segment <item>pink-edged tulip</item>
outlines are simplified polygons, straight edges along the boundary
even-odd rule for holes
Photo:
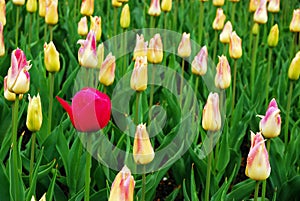
[[[213,0],[213,5],[219,7],[223,6],[225,2],[225,0]]]
[[[117,0],[112,0],[112,6],[114,7],[118,7],[122,6],[122,3]]]
[[[44,61],[46,69],[49,72],[58,72],[60,70],[60,66],[59,53],[56,49],[56,48],[53,42],[51,41],[49,44],[45,43],[44,46]]]
[[[160,34],[155,34],[153,38],[150,39],[149,46],[147,52],[147,58],[149,62],[154,63],[158,63],[162,62],[163,58],[163,45]]]
[[[108,86],[110,85],[114,82],[115,76],[115,66],[116,68],[115,56],[113,56],[111,52],[106,56],[106,57],[104,61],[101,66],[99,75],[99,79],[100,83],[105,84],[103,85]]]
[[[133,155],[134,161],[138,164],[142,164],[144,165],[150,163],[154,159],[155,155],[153,148],[150,141],[148,133],[146,129],[146,125],[144,124],[139,124],[138,126],[137,124],[135,135],[133,149]]]
[[[262,118],[259,125],[262,135],[266,138],[272,138],[276,137],[280,134],[281,128],[281,122],[280,111],[278,107],[275,99],[273,98],[269,104],[268,108],[265,115],[266,116],[256,115]]]
[[[73,125],[78,131],[83,132],[93,132],[103,128],[107,125],[110,119],[111,111],[111,102],[109,97],[105,94],[100,92],[96,89],[92,88],[84,88],[76,93],[72,100],[72,104],[70,105],[64,100],[57,96],[57,99],[68,114]]]
[[[130,24],[130,11],[129,6],[127,3],[122,9],[120,20],[120,26],[125,29],[126,28],[128,28]]]
[[[231,58],[236,59],[240,58],[242,55],[242,42],[241,38],[237,35],[235,31],[231,33],[230,37],[229,50],[229,54]]]
[[[183,58],[186,58],[190,56],[191,54],[191,46],[190,37],[190,33],[187,34],[185,31],[182,35],[182,37],[178,47],[178,51],[177,51],[179,56]]]
[[[4,39],[3,30],[4,28],[1,22],[0,23],[0,57],[4,56],[5,54],[5,46]]]
[[[0,24],[1,22],[4,27],[6,24],[6,5],[5,0],[0,0]]]
[[[194,58],[194,59],[192,63],[192,72],[193,74],[201,76],[206,74],[207,71],[208,55],[207,47],[205,46],[203,46],[199,52]]]
[[[145,56],[140,56],[136,58],[136,59],[133,71],[131,76],[130,85],[133,90],[140,92],[146,90],[148,81],[147,68],[147,57]]]
[[[298,51],[298,52],[294,58],[293,59],[289,67],[288,74],[288,78],[292,80],[298,80],[300,75],[300,51]]]
[[[229,87],[231,83],[231,73],[230,66],[226,57],[227,56],[221,55],[223,56],[219,57],[219,62],[217,65],[217,72],[215,78],[215,85],[216,87],[221,89],[225,89]]]
[[[26,6],[26,10],[29,12],[33,13],[36,12],[37,8],[37,0],[27,0]]]
[[[230,42],[230,36],[232,32],[233,28],[232,29],[232,25],[230,21],[227,21],[225,24],[223,29],[219,37],[221,43],[222,43],[226,44]]]
[[[7,84],[8,90],[16,94],[23,94],[29,91],[30,79],[29,69],[31,68],[30,61],[27,61],[24,52],[20,49],[18,48],[12,52],[11,59],[11,65],[8,71],[7,80]]]
[[[212,131],[216,131],[220,130],[221,126],[221,117],[219,107],[219,96],[217,93],[213,93],[211,92],[208,97],[206,104],[204,107],[202,115],[202,126],[204,130]]]
[[[300,32],[300,8],[293,11],[293,17],[290,24],[289,28],[291,32]]]
[[[92,68],[96,67],[98,62],[96,44],[96,38],[94,32],[95,31],[90,31],[88,35],[87,36],[86,40],[81,39],[79,40],[78,40],[77,44],[80,44],[81,46],[78,51],[78,60],[80,65],[87,68]]]
[[[90,20],[91,22],[90,27],[90,31],[93,30],[95,34],[96,38],[96,41],[100,41],[100,40],[102,33],[101,21],[101,17],[97,16],[92,17],[91,15]]]
[[[131,172],[126,165],[122,168],[122,169],[116,176],[113,183],[110,191],[110,195],[108,201],[133,201],[134,195],[134,190],[135,182],[133,177],[131,174]]]
[[[9,91],[7,87],[7,76],[5,76],[4,81],[4,96],[6,100],[11,101],[15,101],[16,97],[16,94],[12,92]],[[19,96],[19,100],[21,100],[23,98],[23,94],[20,94]]]
[[[87,17],[85,16],[83,17],[82,17],[78,23],[78,27],[77,30],[78,34],[82,36],[86,36],[88,33],[88,28]]]
[[[276,13],[280,11],[280,0],[270,0],[268,4],[268,8],[267,8],[269,12],[271,12]]]
[[[148,12],[149,15],[154,16],[159,16],[161,14],[160,1],[161,0],[151,0],[151,2]]]
[[[39,4],[38,2],[39,8],[39,16],[44,17],[45,17],[46,13],[46,0],[39,0]]]
[[[260,0],[260,3],[254,14],[254,20],[255,22],[260,24],[264,24],[266,23],[268,19],[267,8],[267,1],[265,0]]]
[[[50,25],[54,25],[58,23],[58,0],[46,0],[46,9],[45,18],[45,22]]]
[[[224,26],[224,23],[226,19],[226,17],[224,13],[222,8],[218,8],[216,14],[216,16],[213,22],[213,25],[212,26],[214,30],[222,30]]]
[[[276,47],[278,43],[279,37],[279,29],[277,24],[276,24],[271,28],[268,38],[268,46],[271,47]]]
[[[251,12],[255,12],[257,9],[260,3],[260,0],[250,0],[249,5],[249,11]]]
[[[39,94],[37,96],[33,96],[33,98],[31,98],[30,94],[28,97],[29,101],[28,108],[27,112],[26,125],[28,129],[29,130],[33,132],[39,131],[41,127],[43,118],[42,116],[42,112],[41,101]]]
[[[21,6],[25,4],[25,0],[12,0],[13,4],[18,5],[16,6]]]
[[[265,141],[261,133],[253,134],[255,133],[251,132],[251,145],[249,153],[247,159],[247,163],[245,173],[249,178],[259,181],[260,180],[264,180],[268,178],[270,174],[271,170],[268,153],[266,148],[265,145]]]
[[[137,57],[142,56],[147,56],[147,50],[148,42],[146,41],[145,43],[143,34],[139,35],[137,33],[136,38],[136,45],[134,49],[133,60],[136,60]]]
[[[80,12],[82,15],[89,16],[93,15],[94,11],[94,0],[82,0],[82,2]]]

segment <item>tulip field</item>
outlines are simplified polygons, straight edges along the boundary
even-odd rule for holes
[[[0,201],[33,201],[37,200],[56,201],[106,201],[202,201],[237,201],[241,200],[290,201],[300,200],[300,87],[300,1],[260,0],[94,0],[0,0]]]

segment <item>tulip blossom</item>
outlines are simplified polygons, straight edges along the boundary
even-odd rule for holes
[[[147,56],[147,50],[148,42],[146,41],[145,43],[143,34],[139,35],[137,33],[136,38],[136,45],[134,49],[133,58],[133,60],[136,60],[137,57],[142,56]]]
[[[26,6],[26,10],[29,12],[34,13],[32,12],[36,12],[37,8],[37,0],[27,0]]]
[[[204,130],[212,131],[216,131],[220,130],[221,126],[221,116],[219,108],[219,96],[217,93],[213,93],[211,92],[208,97],[206,104],[204,107],[202,115],[202,126]]]
[[[45,17],[46,13],[46,0],[39,0],[39,4],[38,2],[39,8],[39,16],[44,17]]]
[[[254,23],[253,27],[252,28],[252,34],[257,35],[259,32],[259,24],[258,23]]]
[[[25,0],[12,0],[13,4],[18,5],[16,6],[21,6],[25,4]]]
[[[104,61],[101,66],[99,75],[99,79],[100,83],[105,84],[103,85],[108,86],[110,85],[114,82],[115,74],[115,66],[116,68],[115,56],[112,55],[112,53],[109,53]]]
[[[7,87],[7,76],[5,76],[4,79],[4,96],[6,100],[11,101],[15,101],[16,97],[16,94],[12,92],[9,91]],[[19,96],[19,100],[21,100],[23,98],[23,94],[20,94]]]
[[[293,17],[291,22],[289,28],[291,32],[300,32],[300,8],[293,11]]]
[[[170,12],[172,8],[172,0],[162,0],[161,6],[161,10],[165,12]]]
[[[232,32],[233,28],[232,29],[232,25],[230,21],[227,21],[219,37],[221,42],[221,43],[225,43],[225,44],[230,42],[230,36]]]
[[[213,5],[219,7],[223,6],[225,2],[225,0],[213,0]]]
[[[78,23],[78,28],[77,30],[78,34],[82,36],[86,36],[88,34],[88,30],[87,17],[85,16],[83,17],[82,17]]]
[[[229,87],[231,82],[231,73],[230,66],[226,57],[227,56],[221,55],[223,56],[219,57],[219,63],[217,65],[217,72],[215,78],[215,83],[216,87],[221,89],[225,89]]]
[[[41,127],[42,123],[42,111],[41,102],[39,94],[38,95],[31,98],[29,94],[29,101],[27,114],[26,125],[29,130],[33,132],[39,131]]]
[[[83,132],[93,132],[97,131],[101,129],[107,125],[110,119],[111,111],[111,103],[110,99],[106,94],[102,93],[97,90],[93,88],[84,88],[76,93],[72,100],[72,104],[70,105],[64,100],[57,96],[57,99],[68,114],[73,125],[78,131]]]
[[[58,20],[58,12],[57,8],[58,4],[58,0],[46,0],[46,9],[45,18],[45,22],[50,25],[53,25],[57,24]]]
[[[123,28],[128,28],[130,24],[130,13],[129,6],[127,3],[123,8],[121,13],[120,22],[120,26]]]
[[[298,51],[298,52],[294,58],[293,59],[289,67],[288,74],[289,79],[294,80],[298,80],[300,75],[300,51]]]
[[[140,92],[146,90],[148,81],[147,68],[147,57],[145,56],[140,56],[136,58],[136,59],[133,71],[131,76],[130,85],[133,90]]]
[[[57,51],[55,46],[53,42],[51,41],[49,44],[45,43],[44,46],[44,61],[46,69],[49,72],[58,72],[60,69],[59,52]]]
[[[151,2],[148,12],[149,15],[154,16],[159,16],[161,14],[160,1],[161,0],[151,0]]]
[[[255,133],[251,132],[251,145],[249,153],[247,159],[247,163],[245,172],[246,176],[247,176],[254,180],[264,180],[268,178],[270,174],[271,170],[268,153],[266,149],[264,141],[265,141],[261,133],[253,134]]]
[[[162,62],[163,58],[163,44],[161,39],[160,34],[155,34],[153,38],[150,39],[149,46],[147,53],[147,58],[149,62],[154,63],[158,63]]]
[[[199,52],[194,58],[194,59],[192,63],[192,72],[193,74],[201,76],[206,74],[207,71],[208,55],[207,47],[205,46],[203,46]]]
[[[223,10],[222,8],[218,8],[216,14],[216,16],[213,22],[213,25],[212,26],[214,30],[222,30],[224,26],[224,23],[226,19],[225,13],[224,15]]]
[[[27,92],[28,92],[30,83],[30,75],[28,71],[31,68],[30,61],[27,61],[24,52],[20,49],[18,48],[12,52],[11,59],[11,65],[8,71],[7,80],[7,86],[9,91],[14,93],[17,94],[23,94]]]
[[[80,12],[82,15],[89,16],[93,15],[94,11],[94,0],[82,0],[82,2]]]
[[[266,23],[268,19],[267,9],[266,5],[267,7],[267,1],[265,0],[260,0],[260,3],[254,14],[254,21],[260,24],[264,24]]]
[[[268,8],[267,8],[269,12],[271,12],[276,13],[280,11],[280,0],[270,0],[268,4]]]
[[[102,43],[98,45],[97,50],[97,55],[98,61],[97,68],[101,68],[103,60],[104,60],[104,47],[103,43]]]
[[[122,3],[117,0],[112,0],[112,6],[114,7],[118,7],[122,6]]]
[[[4,28],[2,23],[0,21],[0,57],[4,56],[5,54],[5,46],[4,39],[3,30]]]
[[[191,52],[190,34],[189,32],[188,35],[185,31],[182,36],[181,40],[178,47],[178,51],[177,51],[179,56],[183,58],[186,58],[190,56]]]
[[[134,161],[138,164],[142,164],[144,165],[150,163],[154,158],[155,154],[149,138],[148,132],[147,132],[145,124],[139,124],[136,129],[133,148],[133,155]]]
[[[238,35],[237,35],[235,31],[231,33],[230,37],[229,50],[229,54],[231,58],[236,59],[240,58],[242,55],[242,41]]]
[[[99,41],[101,37],[102,33],[101,22],[101,17],[96,16],[94,17],[91,16],[90,18],[91,22],[90,27],[90,32],[91,30],[94,31],[96,37],[96,41]]]
[[[261,0],[250,0],[249,5],[249,11],[251,12],[255,12],[257,9],[259,5],[260,1]]]
[[[0,0],[0,24],[1,22],[4,27],[6,24],[6,5],[5,0]]]
[[[279,38],[279,32],[278,25],[276,24],[271,28],[268,38],[268,45],[269,47],[273,47],[277,46]]]
[[[81,46],[78,51],[78,56],[79,64],[84,67],[89,68],[93,68],[97,66],[98,61],[97,56],[96,43],[96,39],[95,35],[93,31],[90,31],[88,35],[87,36],[86,40],[80,39],[77,43],[81,45]]]
[[[118,2],[125,3],[123,2],[128,2],[130,0],[118,0]]]
[[[110,195],[108,201],[133,201],[134,195],[133,197],[135,182],[133,176],[132,176],[130,171],[127,167],[126,164],[122,169],[116,176],[113,183],[110,191]]]

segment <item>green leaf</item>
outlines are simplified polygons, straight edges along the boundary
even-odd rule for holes
[[[300,190],[300,175],[296,175],[298,176],[295,176],[291,179],[285,182],[280,189],[278,193],[278,199],[276,200],[284,200],[295,201],[300,199],[299,188]]]
[[[5,168],[1,160],[0,162],[0,186],[1,186],[0,190],[1,200],[10,200],[9,188],[7,188],[9,185],[9,179],[6,172]]]
[[[244,181],[239,183],[234,186],[233,187],[231,192],[227,195],[226,200],[230,201],[233,200],[240,200],[247,199],[250,195],[250,194],[254,192],[255,188],[255,181],[251,179],[248,179]]]
[[[191,200],[194,201],[199,201],[197,193],[197,189],[195,180],[194,171],[194,164],[192,164],[191,175]]]
[[[177,196],[180,191],[180,186],[176,188],[175,189],[175,190],[166,197],[165,201],[174,201],[175,200]]]

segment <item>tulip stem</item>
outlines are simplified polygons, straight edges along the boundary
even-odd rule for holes
[[[54,73],[49,72],[49,99],[48,116],[48,125],[47,136],[49,136],[51,132],[52,115],[53,102],[53,98],[54,84]]]
[[[235,21],[235,16],[236,6],[236,2],[232,2],[231,18],[232,27],[234,25]]]
[[[28,40],[29,50],[30,48],[31,41],[32,29],[32,22],[33,14],[32,13],[28,14],[30,15],[29,18],[30,18],[29,23],[29,27]]]
[[[150,93],[149,108],[149,114],[148,121],[148,125],[150,125],[152,113],[151,114],[151,109],[153,105],[153,100],[154,90],[154,86],[153,82],[154,83],[155,72],[156,68],[154,63],[153,65],[152,74],[152,81],[150,89]]]
[[[199,78],[198,74],[197,76],[196,74],[195,88],[194,89],[197,97],[198,92]]]
[[[139,106],[140,92],[136,92],[136,103],[135,118],[135,122],[137,126],[139,122],[138,113],[139,115]]]
[[[146,185],[146,177],[145,168],[145,164],[143,168],[144,170],[142,176],[142,197],[141,201],[145,201],[145,197]]]
[[[126,32],[126,28],[124,28],[123,31],[123,41],[124,39],[123,43],[124,47],[123,48],[123,53],[125,54],[123,60],[124,58],[123,63],[123,69],[122,76],[125,75],[126,71],[127,61],[127,57],[125,53],[128,51],[126,51],[127,49],[127,39]]]
[[[116,7],[114,7],[114,37],[117,33],[117,18],[118,12]]]
[[[182,96],[183,88],[184,74],[184,63],[185,61],[183,57],[182,59],[182,72],[181,76],[180,91],[180,105],[182,105],[182,101],[183,97]]]
[[[177,22],[178,8],[179,0],[177,0],[175,1],[174,12],[174,16],[173,23],[174,23],[173,26],[174,24],[173,30],[176,30],[177,28]]]
[[[16,25],[15,40],[15,44],[17,48],[18,46],[18,39],[19,25],[19,20],[20,10],[20,6],[16,6],[17,11],[16,12]]]
[[[258,32],[256,36],[254,36],[254,47],[252,53],[251,71],[250,80],[250,84],[252,96],[253,99],[254,95],[254,91],[255,73],[256,65],[257,51],[259,39],[259,34]]]
[[[269,93],[269,89],[270,75],[271,63],[272,63],[271,59],[272,61],[272,51],[273,49],[271,48],[269,49],[268,60],[267,72],[266,77],[267,75],[266,84],[266,89],[265,93],[266,97],[266,108],[268,105]]]
[[[233,86],[232,99],[231,110],[231,114],[232,116],[235,104],[236,88],[236,82],[237,66],[237,61],[238,60],[234,59],[234,73]]]
[[[217,52],[218,40],[218,32],[219,31],[215,30],[215,40],[214,38],[215,45],[213,55],[213,62],[215,62]]]
[[[261,201],[264,201],[265,200],[266,190],[266,180],[264,180],[262,186],[262,194]],[[267,140],[267,151],[270,156],[270,146],[271,138]]]
[[[223,46],[223,53],[226,57],[227,53],[227,43],[224,43]]]
[[[211,170],[212,153],[213,152],[212,148],[213,138],[213,133],[209,133],[209,136],[210,146],[208,150],[209,151],[207,165],[207,173],[206,178],[205,195],[205,201],[209,201],[210,184]]]
[[[77,15],[77,0],[75,0],[74,5],[74,18],[76,21]]]
[[[259,189],[260,181],[256,181],[255,192],[254,197],[254,201],[257,201]]]
[[[49,25],[50,37],[50,41],[54,40],[53,39],[53,29],[52,25]]]
[[[45,23],[44,30],[44,41],[47,42],[47,25]]]
[[[85,192],[84,201],[89,201],[90,184],[90,177],[91,161],[91,156],[90,152],[92,152],[91,147],[91,141],[90,137],[92,137],[88,135],[87,138],[87,143],[86,148],[87,146],[86,153],[86,163],[85,180]]]
[[[200,3],[200,7],[199,20],[199,27],[198,31],[199,37],[199,42],[198,40],[200,47],[202,44],[202,33],[203,29],[204,13],[204,2],[200,1],[202,2],[198,2]]]
[[[35,150],[36,137],[36,133],[34,132],[33,131],[32,136],[31,141],[32,139],[31,146],[31,151],[30,164],[29,179],[29,184],[31,187],[32,182],[32,178],[33,170]]]
[[[290,114],[291,102],[293,90],[293,81],[290,81],[290,86],[289,88],[288,99],[286,113],[285,128],[284,137],[285,147],[287,150],[288,140],[288,135],[289,119]]]

